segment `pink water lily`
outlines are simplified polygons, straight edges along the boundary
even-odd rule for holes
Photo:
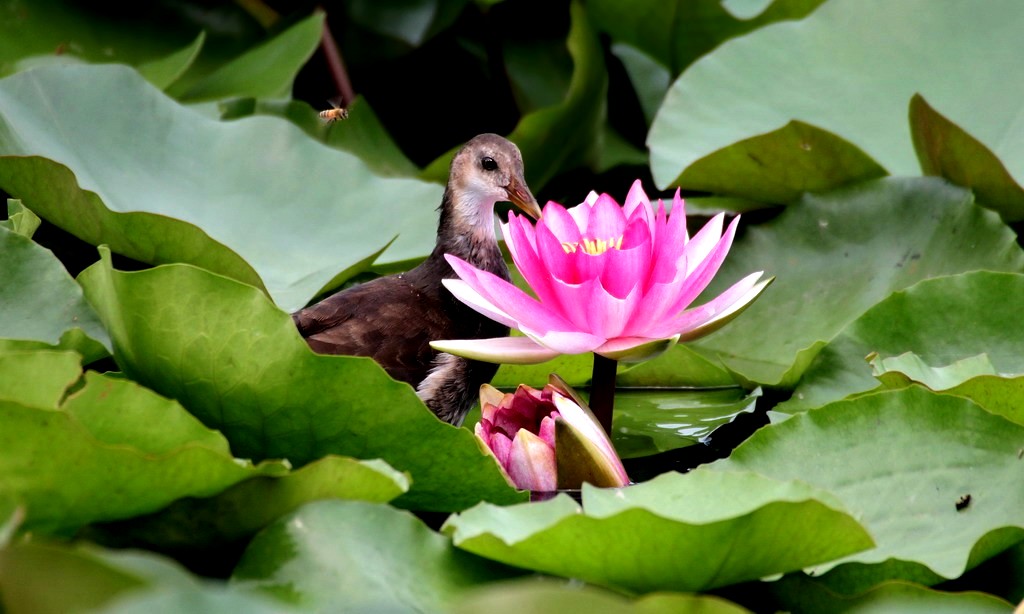
[[[522,332],[524,336],[476,340],[442,340],[431,343],[435,349],[478,360],[526,364],[546,361],[560,354],[594,353],[615,360],[636,361],[653,357],[679,341],[691,340],[717,330],[753,302],[772,280],[761,280],[763,272],[753,272],[699,307],[690,305],[704,291],[722,264],[734,239],[738,216],[723,231],[724,213],[716,216],[691,238],[687,231],[684,203],[677,190],[670,215],[660,199],[654,207],[637,179],[621,207],[610,195],[591,192],[582,204],[568,209],[549,201],[535,228],[526,217],[512,213],[501,231],[516,266],[534,292],[537,299],[495,275],[477,269],[455,256],[445,256],[459,278],[443,282],[454,296],[477,311]]]
[[[623,486],[629,483],[629,478],[610,441],[582,400],[558,376],[552,376],[550,383],[540,390],[521,384],[514,393],[504,394],[486,383],[481,387],[480,400],[482,417],[475,427],[476,434],[498,460],[510,482],[517,488],[534,491],[553,491],[560,488],[580,488],[584,481],[600,487]]]

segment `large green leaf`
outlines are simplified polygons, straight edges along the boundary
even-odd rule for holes
[[[737,15],[730,10],[729,3],[721,0],[643,0],[626,3],[613,0],[597,0],[587,4],[596,25],[602,30],[608,32],[616,42],[625,42],[643,51],[671,70],[673,76],[677,75],[695,60],[725,41],[776,21],[802,18],[815,9],[824,0],[766,0],[765,6],[752,15]]]
[[[213,497],[181,499],[155,514],[93,528],[91,536],[109,544],[144,544],[162,551],[185,552],[204,552],[231,547],[248,538],[280,517],[311,501],[333,498],[385,503],[409,490],[409,478],[380,460],[360,461],[346,457],[326,456],[285,475],[256,477],[240,483]]]
[[[915,95],[910,104],[910,122],[915,149],[925,174],[941,176],[958,185],[971,188],[978,197],[979,202],[1000,212],[1008,220],[1019,220],[1024,218],[1024,189],[1019,181],[1014,179],[1000,161],[990,149],[931,107],[923,97]]]
[[[258,588],[276,596],[318,610],[357,612],[412,608],[416,611],[443,611],[465,589],[483,583],[518,575],[516,571],[455,549],[449,540],[431,530],[413,515],[387,506],[358,502],[324,501],[309,504],[267,528],[253,539],[232,576],[232,585],[245,589]]]
[[[165,13],[154,19],[143,11],[120,10],[115,19],[101,8],[63,0],[34,0],[30,2],[7,2],[0,6],[0,76],[7,76],[30,66],[46,63],[101,62],[115,62],[139,65],[162,58],[188,45],[198,34],[197,28]]]
[[[254,47],[238,57],[223,65],[197,82],[170,89],[171,93],[180,99],[192,102],[221,99],[231,96],[274,97],[290,97],[294,77],[319,45],[324,19],[323,12],[317,12],[293,25],[273,38]]]
[[[204,422],[225,432],[236,454],[257,459],[285,457],[298,467],[330,453],[366,459],[381,458],[396,468],[412,474],[412,490],[398,501],[407,506],[445,511],[462,509],[481,500],[508,502],[522,499],[507,484],[495,460],[470,431],[445,424],[428,411],[409,385],[392,380],[371,358],[319,355],[312,352],[298,334],[290,317],[254,288],[188,265],[168,265],[133,273],[114,271],[107,256],[79,276],[87,297],[111,331],[116,359],[127,375],[180,402]]]
[[[866,358],[870,353],[877,356],[880,371],[902,370],[913,378],[937,389],[948,389],[984,373],[1017,375],[1024,374],[1024,337],[1019,328],[1020,315],[1018,307],[1024,299],[1024,275],[981,271],[923,281],[880,302],[851,323],[820,353],[789,401],[776,407],[781,411],[796,412],[880,387]],[[1011,403],[1018,395],[1013,379],[976,381],[984,407],[1011,405],[998,413],[1021,416]],[[983,353],[991,369],[972,361],[945,373],[915,374],[908,365],[894,365],[886,360],[912,351],[928,368],[945,368]]]
[[[707,595],[690,595],[664,592],[644,596],[634,600],[594,587],[557,583],[546,578],[533,578],[525,580],[511,580],[475,589],[460,597],[449,611],[454,614],[503,613],[529,612],[533,614],[562,614],[566,612],[587,612],[605,614],[742,614],[749,611],[718,597]]]
[[[1015,236],[994,213],[976,206],[970,193],[932,178],[891,178],[871,182],[821,195],[807,195],[769,223],[749,229],[736,243],[708,291],[709,296],[752,271],[763,270],[776,277],[775,283],[740,317],[721,330],[690,345],[712,353],[743,378],[761,384],[792,387],[822,346],[864,311],[893,292],[923,279],[978,269],[1017,271],[1024,269],[1024,254],[1015,242]]]
[[[772,594],[784,605],[786,611],[797,613],[810,612],[817,614],[837,614],[848,612],[863,614],[870,612],[898,612],[902,614],[958,614],[969,612],[976,614],[991,613],[1006,613],[1011,604],[994,596],[978,592],[946,592],[927,588],[917,584],[901,581],[885,582],[865,592],[849,596],[835,593],[822,584],[802,574],[792,574],[771,585]]]
[[[299,308],[329,281],[385,246],[396,234],[400,236],[383,257],[385,262],[406,260],[427,254],[433,246],[441,187],[409,179],[375,177],[355,156],[320,145],[287,121],[269,117],[253,117],[231,122],[211,121],[165,97],[129,68],[114,66],[74,66],[32,70],[0,81],[0,187],[18,196],[38,215],[94,244],[107,243],[115,251],[149,263],[189,262],[255,285],[263,285],[284,310]]]
[[[88,362],[106,355],[110,346],[109,338],[94,312],[84,300],[81,289],[53,253],[37,244],[27,237],[0,225],[0,348],[35,348],[52,347],[77,350]]]
[[[779,480],[798,479],[835,494],[855,517],[862,520],[877,542],[877,547],[815,569],[829,587],[844,594],[859,593],[882,581],[901,578],[933,585],[944,578],[957,578],[964,572],[1024,538],[1024,524],[1019,510],[1024,509],[1024,490],[1019,488],[1021,463],[1017,452],[1024,444],[1024,427],[989,413],[967,399],[933,393],[917,386],[901,390],[878,393],[838,402],[800,414],[758,432],[734,450],[730,457],[709,466],[724,471],[752,470]]]
[[[0,402],[0,499],[22,503],[28,512],[22,529],[49,532],[70,530],[90,522],[123,518],[157,510],[181,496],[211,496],[238,482],[258,475],[283,473],[287,468],[273,461],[256,466],[232,457],[225,438],[207,429],[176,403],[128,381],[88,372],[83,385],[59,405],[27,405],[28,398]],[[58,369],[67,377],[66,352],[39,352],[46,360],[34,362],[40,369],[21,385],[50,389],[53,370]]]
[[[0,550],[0,602],[9,614],[65,614],[81,612],[135,612],[149,614],[160,612],[222,612],[285,613],[295,611],[280,601],[227,588],[222,583],[202,582],[172,561],[141,551],[122,551],[106,550],[86,544],[71,546],[34,540],[25,540]]]
[[[828,561],[872,546],[871,538],[854,519],[836,507],[830,495],[798,481],[780,482],[747,472],[721,473],[698,469],[685,475],[671,472],[647,482],[621,489],[599,489],[583,485],[583,509],[565,495],[545,502],[502,507],[483,504],[449,518],[443,528],[459,547],[508,564],[634,592],[665,590],[701,591]]]
[[[813,149],[790,148],[776,131],[797,119],[842,139],[832,144],[839,151],[852,148],[864,152],[893,175],[918,174],[919,166],[907,128],[907,104],[919,92],[938,110],[994,152],[1020,184],[1024,171],[1024,140],[1018,120],[1024,95],[1024,80],[1011,79],[1024,55],[1024,37],[1015,35],[1024,28],[1024,11],[1016,0],[992,0],[981,11],[972,0],[948,0],[939,11],[931,0],[830,0],[803,20],[772,24],[724,44],[694,64],[672,85],[648,136],[652,171],[658,186],[715,181],[714,175],[690,173],[697,162],[725,154],[738,141],[767,134],[764,150],[779,159],[761,160],[771,165],[818,155]],[[761,185],[753,182],[734,188],[757,200]],[[799,183],[807,179],[797,175],[788,178]]]
[[[600,42],[589,22],[583,5],[578,1],[571,4],[571,26],[566,44],[574,63],[573,75],[566,95],[560,104],[535,111],[524,116],[508,138],[521,149],[525,165],[525,174],[528,184],[535,193],[559,173],[597,162],[599,143],[605,118],[608,78]],[[437,159],[424,170],[421,176],[438,181],[445,180],[451,156],[451,151]]]

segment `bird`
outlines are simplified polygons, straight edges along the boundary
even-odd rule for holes
[[[490,382],[499,366],[439,352],[429,346],[432,340],[486,338],[508,336],[508,327],[487,318],[457,300],[442,284],[442,280],[457,277],[444,256],[450,253],[481,269],[509,281],[509,271],[498,246],[494,225],[494,204],[506,200],[537,220],[542,212],[525,180],[522,154],[514,143],[496,134],[485,133],[468,140],[453,157],[441,203],[435,248],[423,262],[407,272],[381,277],[342,290],[292,314],[293,321],[310,348],[316,353],[367,356],[376,360],[392,378],[410,384],[427,407],[441,420],[459,427],[477,399],[481,385]]]

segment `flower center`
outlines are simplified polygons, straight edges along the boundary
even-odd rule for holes
[[[578,249],[590,255],[599,255],[610,249],[621,249],[623,237],[620,236],[616,238],[600,239],[595,239],[583,238],[579,243],[569,242],[564,242],[560,244],[566,253],[575,253]]]

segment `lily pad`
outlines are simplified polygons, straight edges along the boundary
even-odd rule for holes
[[[412,474],[412,490],[396,501],[403,506],[443,511],[459,510],[483,500],[507,503],[523,498],[509,487],[497,463],[470,431],[442,423],[424,406],[409,385],[391,379],[371,358],[319,355],[312,352],[298,334],[289,315],[276,308],[261,292],[249,286],[188,265],[167,265],[133,273],[114,271],[107,256],[79,276],[87,297],[110,329],[114,343],[114,356],[127,375],[180,402],[207,425],[222,430],[238,455],[257,459],[286,458],[298,467],[331,453],[365,459],[381,458],[397,469]]]
[[[1014,233],[992,212],[976,206],[970,193],[933,178],[886,178],[819,195],[807,195],[766,224],[751,228],[736,242],[706,295],[721,293],[731,282],[753,271],[764,270],[777,280],[743,315],[719,331],[689,345],[716,358],[743,379],[768,386],[793,387],[822,347],[871,306],[896,291],[928,278],[980,269],[1008,271],[1024,271],[1024,253],[1016,243]]]
[[[84,385],[57,407],[7,400],[0,401],[0,420],[5,426],[0,432],[0,498],[23,504],[28,512],[22,529],[43,532],[65,532],[91,522],[124,518],[157,510],[181,496],[211,496],[238,482],[262,474],[283,473],[287,468],[273,461],[256,466],[232,457],[223,436],[206,429],[176,403],[128,381],[88,372]],[[48,370],[42,370],[22,385],[50,387]],[[66,362],[66,353],[41,352],[56,369]],[[151,428],[159,422],[161,429]]]
[[[966,399],[933,393],[916,386],[901,390],[876,393],[827,405],[762,429],[734,450],[729,458],[709,465],[709,470],[754,470],[778,480],[799,479],[835,494],[854,516],[862,520],[877,542],[877,547],[813,569],[832,590],[854,595],[888,579],[904,579],[932,584],[944,578],[953,578],[1024,538],[1019,511],[1024,505],[1024,492],[1018,486],[1022,463],[1017,453],[1024,445],[1024,427],[990,413]]]
[[[4,226],[0,226],[0,348],[47,348],[72,349],[81,353],[87,362],[108,355],[110,340],[94,311],[85,301],[81,289],[53,253],[34,242],[26,236]],[[26,231],[25,224],[32,224],[26,213],[17,214],[11,222]]]
[[[979,271],[923,281],[883,300],[848,325],[819,355],[788,401],[777,406],[778,411],[796,412],[880,387],[866,358],[870,353],[884,361],[911,351],[930,368],[946,368],[945,383],[938,383],[936,374],[915,376],[906,362],[897,368],[923,383],[946,389],[964,382],[990,368],[973,361],[949,368],[960,361],[984,354],[991,367],[990,374],[1024,375],[1024,335],[1019,333],[1019,301],[1024,300],[1024,275]],[[983,406],[1004,405],[1017,395],[1013,381],[997,382],[975,382],[984,399]],[[980,391],[990,385],[1003,389],[1006,397],[992,390],[986,394]],[[1020,411],[1007,407],[1008,416],[1020,421]]]
[[[824,0],[767,0],[751,15],[736,15],[723,0],[677,0],[667,2],[656,0],[623,3],[612,0],[588,1],[588,8],[595,23],[602,30],[608,32],[615,41],[627,43],[643,51],[671,70],[673,76],[677,75],[695,60],[728,39],[741,35],[776,21],[802,18],[815,9]]]
[[[352,612],[387,610],[443,611],[465,589],[483,583],[516,576],[519,572],[455,549],[447,539],[431,530],[412,514],[385,505],[340,501],[323,501],[306,505],[270,526],[254,538],[232,576],[232,586],[248,590],[258,589],[282,599],[313,609]]]
[[[25,237],[31,239],[41,223],[41,219],[24,206],[20,201],[13,199],[8,199],[7,203],[8,207],[8,218],[0,222],[0,226]]]
[[[409,490],[409,476],[398,472],[380,460],[360,461],[345,457],[327,456],[285,475],[256,477],[240,483],[213,497],[181,499],[155,514],[95,527],[90,535],[108,544],[143,544],[161,551],[200,551],[228,547],[248,538],[277,519],[309,502],[324,499],[343,499],[385,503]]]
[[[1011,604],[995,596],[975,591],[949,592],[931,589],[914,583],[899,581],[885,582],[867,591],[854,595],[841,595],[829,590],[826,586],[802,574],[792,574],[771,585],[771,590],[787,610],[793,612],[813,612],[823,614],[851,612],[899,612],[903,614],[959,614],[965,612],[994,614],[1007,612]]]
[[[433,246],[441,187],[411,179],[378,178],[355,156],[320,145],[286,120],[259,116],[231,122],[215,122],[173,102],[125,66],[83,66],[41,68],[0,80],[0,187],[15,195],[41,217],[93,244],[109,244],[114,251],[148,263],[189,262],[266,289],[282,308],[290,311],[302,306],[341,271],[358,272],[357,265],[399,236],[383,257],[383,263],[425,256]]]
[[[173,561],[146,552],[106,550],[85,543],[72,546],[27,539],[0,550],[0,584],[4,587],[3,602],[9,612],[32,612],[38,614],[63,614],[79,612],[137,612],[151,614],[159,612],[293,612],[291,608],[275,600],[230,589],[222,583],[201,580],[188,573]]]
[[[449,518],[442,528],[458,547],[511,565],[638,593],[661,590],[702,591],[824,562],[872,546],[871,538],[853,518],[837,508],[829,494],[797,481],[780,482],[747,472],[719,473],[698,469],[687,474],[666,473],[650,481],[622,489],[599,489],[583,485],[583,509],[564,494],[546,502],[500,507],[485,503]]]
[[[773,133],[794,120],[825,130],[871,158],[892,175],[914,175],[920,170],[907,127],[907,103],[918,93],[995,154],[1019,184],[1024,171],[1024,139],[1019,131],[1024,81],[1005,79],[1016,71],[1024,51],[1024,38],[1015,35],[1024,28],[1024,14],[1016,0],[998,0],[987,4],[983,12],[970,0],[952,1],[938,11],[929,0],[884,1],[831,0],[802,20],[774,23],[725,43],[690,66],[671,87],[648,135],[652,172],[658,186],[681,185],[688,188],[693,181],[714,182],[714,175],[689,173],[698,161],[721,155],[744,139],[769,134],[767,150],[785,156],[786,148]],[[745,195],[757,200],[757,183],[744,186]]]
[[[226,98],[232,96],[273,97],[290,97],[294,78],[319,45],[324,19],[323,13],[318,11],[296,23],[276,36],[255,46],[239,56],[226,63],[196,82],[173,87],[169,90],[172,95],[184,101],[197,102]]]
[[[157,19],[148,19],[130,10],[119,11],[117,20],[98,7],[62,0],[34,0],[30,3],[7,3],[0,11],[0,76],[7,76],[30,66],[51,62],[119,62],[138,66],[168,56],[196,39],[198,28],[164,13]]]
[[[916,94],[910,102],[910,120],[914,146],[924,174],[941,176],[958,185],[970,188],[977,195],[979,202],[1001,213],[1005,219],[1014,221],[1024,219],[1024,189],[990,149],[931,107],[922,96]]]
[[[650,455],[699,443],[721,425],[726,424],[741,413],[753,411],[758,395],[749,395],[743,390],[735,387],[715,390],[670,390],[620,391],[616,394],[614,420],[612,434],[616,449],[623,459]]]
[[[512,580],[488,585],[471,591],[459,599],[449,611],[455,614],[460,614],[529,612],[533,614],[561,614],[565,612],[592,612],[604,614],[742,614],[749,611],[720,597],[708,595],[692,595],[673,593],[657,593],[630,600],[620,595],[593,587],[561,583],[546,579]]]

